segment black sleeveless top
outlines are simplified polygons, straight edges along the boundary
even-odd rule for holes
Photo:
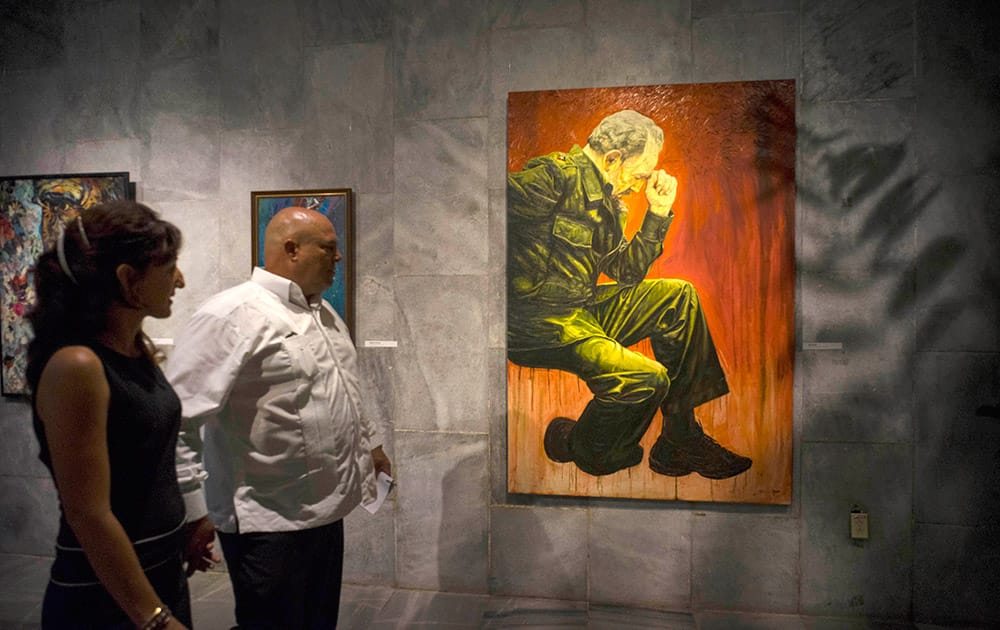
[[[107,425],[107,439],[110,470],[110,501],[112,511],[133,543],[143,567],[149,569],[182,550],[185,509],[177,481],[174,456],[181,415],[181,402],[159,368],[146,357],[127,357],[95,343],[89,346],[102,361],[110,391]],[[60,507],[60,523],[56,546],[56,559],[52,568],[52,582],[78,585],[95,583],[97,579]],[[52,472],[52,465],[43,425],[35,412],[33,425],[40,444],[39,458]]]

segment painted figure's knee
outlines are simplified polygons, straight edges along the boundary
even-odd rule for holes
[[[650,386],[655,390],[657,398],[661,398],[667,394],[670,384],[670,380],[668,374],[667,369],[660,364],[656,369],[651,372],[649,376],[649,380]]]
[[[658,401],[663,399],[666,395],[669,389],[670,382],[666,368],[661,365],[655,367],[636,374],[630,388],[630,398],[637,400],[653,400]]]

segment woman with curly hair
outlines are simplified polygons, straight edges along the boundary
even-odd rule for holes
[[[192,625],[184,561],[201,570],[211,564],[211,544],[203,540],[192,555],[187,550],[190,528],[185,526],[185,507],[176,481],[174,454],[182,405],[157,365],[152,344],[141,328],[144,317],[168,318],[175,289],[184,287],[184,278],[176,263],[182,239],[179,230],[148,207],[131,201],[114,201],[87,208],[63,226],[55,246],[41,255],[34,272],[38,301],[28,316],[35,336],[29,347],[27,377],[33,394],[34,428],[40,444],[40,458],[54,475],[61,511],[55,558],[43,604],[42,628],[183,628]]]

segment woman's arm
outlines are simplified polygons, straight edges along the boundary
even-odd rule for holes
[[[110,392],[101,361],[92,350],[83,346],[69,346],[59,350],[50,358],[42,372],[35,396],[36,409],[44,425],[57,488],[65,516],[102,584],[131,620],[140,627],[149,620],[157,607],[163,604],[144,574],[131,542],[110,507],[110,470],[106,431]],[[182,624],[172,618],[167,628],[184,628]]]

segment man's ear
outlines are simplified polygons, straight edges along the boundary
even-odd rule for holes
[[[283,243],[283,250],[287,257],[291,260],[295,260],[297,254],[298,248],[298,243],[291,239],[286,239]]]

